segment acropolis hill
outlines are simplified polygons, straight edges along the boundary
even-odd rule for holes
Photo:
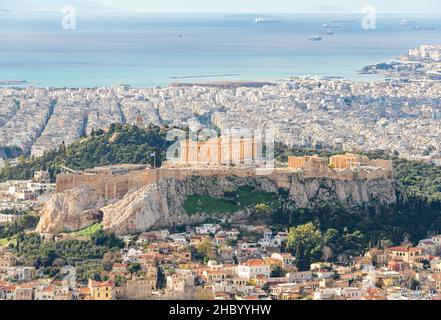
[[[381,206],[396,203],[402,195],[399,187],[396,182],[389,162],[383,161],[363,163],[369,159],[349,154],[328,159],[316,157],[290,158],[288,167],[262,170],[253,166],[237,165],[233,167],[203,163],[196,164],[182,163],[152,170],[142,165],[123,165],[91,169],[84,172],[73,172],[61,174],[57,178],[57,192],[48,203],[41,216],[37,231],[43,233],[56,233],[77,230],[97,222],[102,222],[105,229],[122,235],[142,232],[148,230],[202,222],[209,218],[221,218],[227,216],[233,219],[243,219],[252,214],[254,207],[242,208],[236,212],[227,213],[197,212],[191,214],[184,209],[188,196],[206,196],[212,199],[224,199],[226,191],[230,192],[246,186],[253,190],[264,192],[278,198],[282,189],[287,191],[289,206],[299,208],[312,208],[319,203],[338,203],[348,208],[358,206]]]
[[[190,176],[196,176],[224,178],[228,176],[249,177],[265,175],[270,179],[277,182],[280,188],[285,187],[287,178],[292,174],[306,178],[328,178],[334,180],[393,179],[392,160],[370,160],[365,156],[350,154],[335,155],[329,158],[316,156],[294,157],[289,157],[287,166],[282,168],[267,168],[267,163],[261,155],[261,145],[259,140],[255,138],[237,138],[222,136],[203,142],[199,142],[187,140],[181,141],[178,161],[170,164],[166,164],[164,168],[152,170],[145,165],[137,165],[123,164],[118,166],[102,167],[79,172],[65,168],[68,173],[57,176],[57,192],[62,192],[80,186],[88,185],[107,198],[120,198],[128,192],[159,181],[163,179],[172,178],[179,180],[184,180]]]
[[[150,169],[143,165],[138,166],[124,164],[117,166],[103,167],[87,170],[85,172],[75,173],[61,174],[57,176],[57,180],[56,191],[59,193],[82,186],[90,186],[100,194],[106,198],[121,198],[131,190],[139,189],[147,185],[157,183],[162,180],[171,178],[181,181],[193,176],[225,178],[230,176],[241,177],[263,177],[276,182],[279,188],[287,188],[292,177],[296,177],[300,179],[328,179],[342,181],[370,180],[383,179],[393,180],[393,171],[386,168],[366,168],[335,170],[327,167],[306,169],[282,168],[278,168],[260,171],[252,168],[228,167],[183,167]]]

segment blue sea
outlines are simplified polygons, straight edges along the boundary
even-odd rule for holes
[[[255,15],[204,14],[186,15],[138,15],[109,14],[97,16],[77,13],[76,30],[63,30],[61,23],[61,13],[0,14],[0,80],[23,80],[34,86],[45,87],[94,87],[127,84],[137,87],[166,86],[174,82],[196,82],[238,80],[272,81],[297,76],[309,75],[342,77],[357,80],[370,80],[376,77],[356,74],[363,66],[386,61],[422,44],[436,44],[441,42],[441,16],[381,15],[377,16],[377,29],[368,31],[361,27],[361,15],[302,14],[294,15],[279,15],[273,18],[284,23],[254,23]],[[323,35],[323,41],[309,41],[308,36],[321,34],[325,23],[341,26],[331,35]],[[422,30],[399,26],[402,19],[413,20]],[[355,19],[359,22],[345,22],[333,23],[331,19]]]

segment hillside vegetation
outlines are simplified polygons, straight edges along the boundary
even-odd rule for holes
[[[0,181],[19,179],[28,179],[32,178],[34,172],[40,170],[49,170],[53,179],[60,170],[60,166],[63,165],[77,170],[121,163],[140,164],[153,164],[153,159],[151,155],[154,151],[157,155],[156,160],[156,165],[160,167],[161,162],[165,157],[165,153],[170,143],[166,141],[166,134],[169,128],[167,127],[162,128],[155,126],[150,126],[146,128],[141,128],[129,125],[124,126],[117,124],[113,124],[106,130],[99,130],[92,132],[90,136],[83,137],[76,142],[68,146],[62,145],[56,150],[45,153],[42,157],[28,159],[22,158],[17,166],[7,165],[0,170]]]
[[[246,208],[253,208],[261,214],[254,217],[282,229],[290,226],[291,230],[287,249],[294,253],[301,268],[308,266],[309,262],[320,258],[326,251],[326,259],[332,260],[344,255],[357,255],[371,245],[378,245],[385,242],[398,243],[404,240],[416,241],[429,235],[441,232],[441,167],[421,162],[400,159],[395,155],[391,156],[382,152],[372,152],[367,155],[371,158],[389,158],[393,160],[397,178],[402,184],[408,199],[387,207],[367,207],[351,209],[344,208],[334,203],[324,203],[312,209],[294,209],[286,205],[283,193],[269,194],[244,187],[226,192],[220,200],[204,195],[189,196],[183,206],[189,216],[199,212],[216,213],[230,213]],[[133,126],[111,125],[108,130],[98,130],[68,146],[61,145],[58,149],[47,153],[43,156],[35,159],[22,158],[17,166],[7,165],[0,170],[0,180],[29,179],[36,170],[49,170],[53,178],[62,165],[79,170],[92,167],[122,163],[151,164],[153,151],[157,154],[157,166],[159,166],[170,143],[165,140],[168,127],[156,127],[140,128]],[[95,225],[80,231],[73,235],[91,240],[73,240],[49,247],[44,247],[40,241],[32,236],[23,235],[24,226],[12,225],[0,228],[0,244],[15,240],[14,249],[32,261],[38,266],[51,266],[55,259],[63,259],[68,262],[75,262],[86,258],[94,263],[103,256],[105,247],[116,247],[115,238],[106,239],[107,235],[102,235],[101,225]],[[336,153],[332,150],[294,149],[278,144],[275,149],[277,159],[283,163],[289,155],[316,154],[328,156]],[[69,253],[72,247],[77,254],[73,256]]]
[[[191,215],[204,212],[209,214],[220,213],[232,213],[240,211],[246,208],[255,207],[259,205],[266,205],[270,208],[277,208],[280,206],[277,195],[257,190],[249,186],[243,186],[234,191],[230,191],[225,193],[223,198],[221,199],[214,198],[207,195],[194,195],[188,196],[184,204],[184,208],[187,214]]]

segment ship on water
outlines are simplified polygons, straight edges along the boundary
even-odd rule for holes
[[[333,19],[332,22],[335,23],[357,23],[358,21],[354,19]]]
[[[263,18],[256,18],[255,21],[256,24],[275,23],[283,23],[283,21],[279,20]]]
[[[310,36],[307,38],[311,41],[320,41],[324,38],[321,36]]]
[[[407,20],[403,20],[400,22],[400,26],[405,27],[409,26],[413,26],[417,23],[415,21]]]
[[[328,24],[326,24],[326,23],[321,26],[324,28],[331,28],[333,29],[340,28],[340,25]]]
[[[417,31],[422,31],[420,30],[427,31],[432,31],[436,29],[433,27],[422,27],[415,25],[412,28],[412,30]]]

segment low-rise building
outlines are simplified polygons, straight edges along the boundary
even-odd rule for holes
[[[254,259],[256,260],[250,260],[243,263],[238,266],[238,277],[247,279],[249,280],[257,277],[261,275],[265,276],[265,277],[269,278],[271,273],[271,269],[270,265],[263,260],[259,259]]]
[[[113,294],[114,283],[111,281],[102,282],[96,281],[89,279],[89,282],[88,287],[90,290],[92,300],[113,300],[114,297]]]

